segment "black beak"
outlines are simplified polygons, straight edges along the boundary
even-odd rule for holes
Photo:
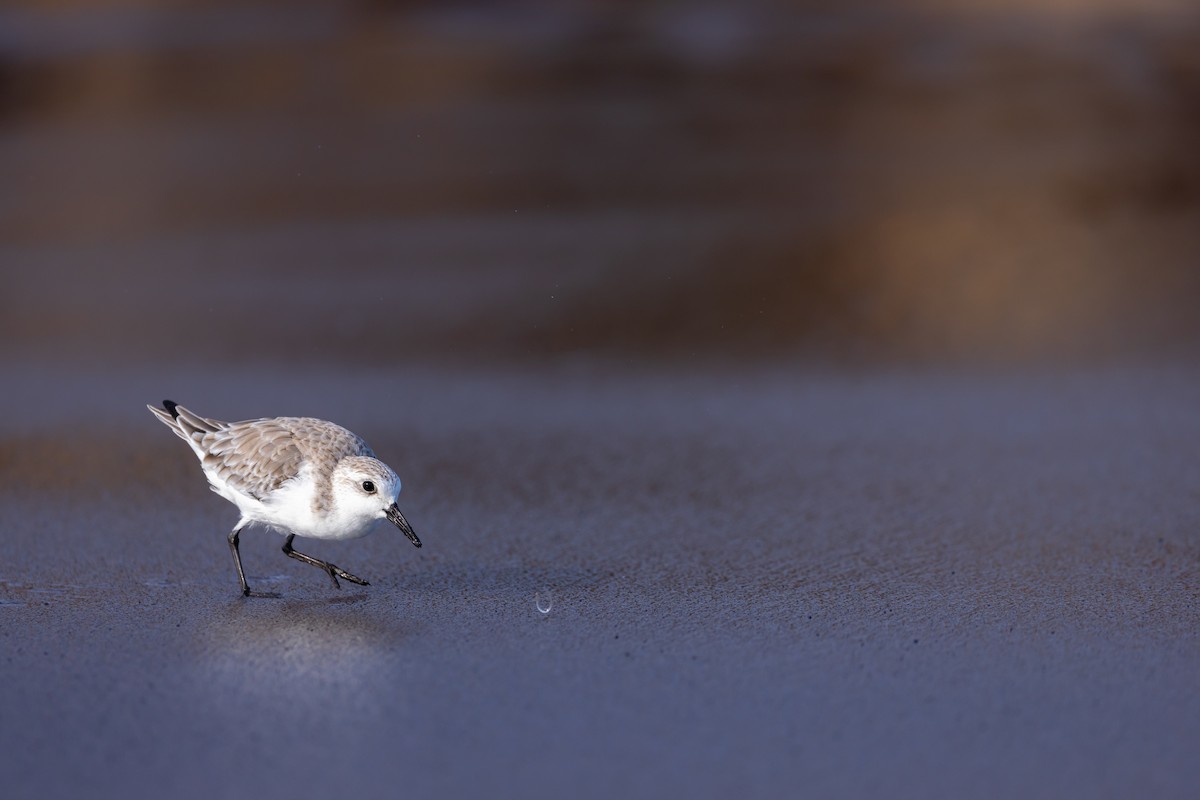
[[[387,519],[398,527],[409,539],[418,548],[423,545],[395,503],[386,509],[386,515]]]

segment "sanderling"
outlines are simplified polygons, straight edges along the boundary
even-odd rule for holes
[[[296,536],[337,540],[366,536],[380,519],[390,520],[419,548],[421,542],[395,503],[402,484],[394,471],[377,458],[361,437],[333,423],[315,418],[276,417],[229,423],[199,416],[167,399],[161,409],[148,405],[149,410],[189,444],[199,458],[212,490],[237,506],[242,516],[228,537],[244,596],[250,596],[238,549],[240,532],[253,522],[269,526],[287,535],[282,551],[290,557],[323,569],[340,589],[338,577],[363,586],[369,583],[334,565],[293,550],[292,541]]]

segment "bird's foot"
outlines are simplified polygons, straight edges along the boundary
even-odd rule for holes
[[[369,582],[350,573],[333,564],[326,563],[326,570],[334,584],[336,588],[341,588],[340,584],[338,580],[339,577],[352,583],[363,586],[369,586]]]

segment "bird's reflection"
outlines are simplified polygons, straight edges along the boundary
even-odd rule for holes
[[[205,656],[197,665],[205,678],[239,694],[265,699],[285,695],[294,698],[319,692],[322,697],[333,691],[343,696],[366,683],[372,675],[387,674],[389,662],[402,654],[401,643],[416,631],[414,624],[404,619],[389,619],[371,607],[367,593],[347,593],[317,600],[267,600],[238,598],[213,617],[204,632],[201,649]]]

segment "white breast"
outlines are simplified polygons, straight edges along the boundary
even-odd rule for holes
[[[213,473],[206,473],[214,491],[237,506],[245,521],[259,523],[271,527],[284,534],[294,534],[301,537],[337,540],[358,538],[369,533],[378,520],[347,512],[343,504],[333,503],[332,508],[322,513],[315,512],[314,496],[315,486],[311,466],[305,465],[296,477],[284,483],[276,490],[260,501],[237,490],[222,481]]]

